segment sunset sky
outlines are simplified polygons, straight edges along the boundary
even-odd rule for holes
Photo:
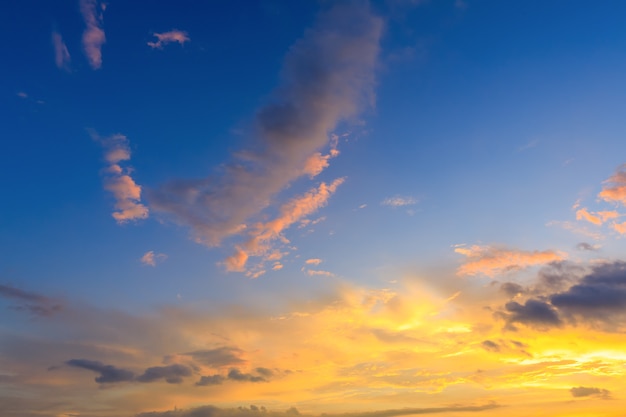
[[[4,417],[305,417],[486,416],[625,416],[626,388],[626,2],[467,0],[214,0],[8,0],[0,4],[0,192],[0,414]]]

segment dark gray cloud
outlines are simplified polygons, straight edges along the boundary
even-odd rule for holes
[[[552,304],[565,314],[582,320],[621,321],[624,317],[626,310],[626,263],[620,261],[611,263],[594,266],[589,274],[584,277],[578,284],[571,286],[568,290],[552,295],[550,299]]]
[[[495,352],[499,352],[501,350],[500,346],[496,343],[490,340],[486,340],[481,343],[481,346],[485,349],[489,351]]]
[[[510,282],[505,282],[500,285],[500,290],[508,296],[512,298],[518,295],[526,293],[526,289],[522,286],[516,283]]]
[[[556,263],[540,271],[538,282],[535,286],[520,293],[517,284],[507,283],[502,285],[509,294],[533,296],[521,304],[516,301],[510,301],[495,315],[506,320],[508,329],[515,329],[514,323],[518,323],[542,329],[561,325],[566,321],[572,324],[583,323],[613,331],[622,330],[626,324],[626,262],[614,261],[591,266],[587,269],[566,262]]]
[[[263,376],[259,375],[255,375],[248,373],[243,373],[239,370],[233,367],[228,373],[227,378],[230,380],[245,382],[243,381],[252,382],[265,382],[268,380]]]
[[[12,286],[0,284],[0,297],[1,297],[11,300],[17,304],[10,306],[11,309],[18,311],[25,311],[37,316],[50,316],[62,310],[63,306],[58,301],[48,297],[32,292],[25,291]]]
[[[299,177],[310,175],[306,167],[308,160],[329,143],[329,135],[340,121],[354,118],[362,108],[373,103],[374,74],[383,26],[383,20],[373,15],[366,2],[338,2],[321,14],[315,26],[291,47],[284,61],[281,84],[267,104],[258,110],[256,117],[256,140],[250,144],[250,149],[233,154],[233,161],[222,166],[217,174],[201,179],[173,181],[148,192],[148,199],[153,209],[169,214],[177,223],[191,227],[195,240],[210,246],[217,246],[227,237],[239,234],[250,219],[269,206],[274,196]]]
[[[586,387],[581,386],[577,387],[570,388],[570,392],[573,397],[584,397],[593,396],[600,397],[605,399],[610,398],[610,391],[594,387]]]
[[[250,406],[250,408],[242,407],[228,409],[211,406],[204,406],[187,410],[176,410],[161,412],[152,412],[137,414],[136,417],[252,417],[262,415],[265,417],[292,417],[296,416],[309,417],[315,417],[315,415],[300,413],[294,406],[284,411],[273,411],[267,410],[263,407]],[[476,412],[489,411],[502,406],[494,402],[482,405],[456,405],[440,407],[422,408],[413,408],[382,410],[367,412],[362,412],[329,414],[325,413],[319,417],[390,417],[416,415],[437,414],[460,412]]]
[[[226,346],[213,349],[200,350],[184,353],[184,355],[189,356],[195,361],[206,366],[217,367],[231,366],[244,364],[248,361],[242,358],[243,352],[240,348]]]
[[[98,361],[94,361],[83,359],[73,359],[66,362],[67,365],[74,367],[86,369],[101,374],[94,379],[98,383],[103,384],[130,381],[134,380],[134,375],[132,371],[120,368],[117,368],[111,365],[105,365]]]
[[[593,245],[585,242],[581,242],[576,245],[576,249],[583,251],[596,251],[598,250],[596,246]]]
[[[219,374],[214,374],[216,375],[202,376],[201,376],[200,380],[194,385],[199,386],[204,386],[219,385],[223,383],[226,379],[227,378]]]
[[[271,377],[275,376],[277,371],[262,367],[254,368],[254,373],[245,373],[236,368],[231,368],[226,375],[217,374],[205,376],[201,376],[200,380],[194,385],[199,386],[204,386],[219,385],[228,380],[240,382],[267,382]],[[292,371],[281,371],[285,373],[289,373]]]
[[[550,304],[536,299],[529,299],[523,305],[515,301],[508,302],[505,306],[506,311],[503,315],[507,322],[508,329],[516,330],[514,324],[519,323],[540,329],[545,329],[550,327],[559,326],[562,324],[557,312]]]
[[[192,375],[192,370],[187,366],[179,364],[151,367],[145,370],[143,374],[137,377],[137,381],[147,383],[157,381],[163,379],[168,383],[173,384],[178,384],[183,382],[183,378]]]

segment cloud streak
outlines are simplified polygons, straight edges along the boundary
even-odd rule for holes
[[[157,42],[148,42],[147,45],[154,49],[162,49],[164,45],[172,43],[178,43],[183,46],[185,42],[189,42],[190,40],[187,32],[174,29],[168,32],[158,33],[152,33],[157,38]]]
[[[80,10],[84,20],[86,27],[83,33],[82,40],[83,48],[90,65],[94,69],[99,69],[102,65],[102,46],[106,41],[105,33],[102,27],[103,19],[103,13],[106,8],[105,4],[101,3],[97,0],[80,0]]]
[[[454,251],[467,257],[467,261],[457,269],[457,275],[468,275],[472,276],[481,274],[492,278],[498,275],[509,272],[521,270],[533,266],[540,265],[563,260],[567,257],[566,253],[551,250],[539,251],[527,251],[512,249],[500,248],[489,246],[473,245],[469,247],[456,247]]]
[[[191,228],[195,241],[210,246],[219,246],[224,239],[249,231],[253,218],[275,203],[274,196],[300,177],[318,175],[326,166],[334,151],[330,134],[340,121],[354,118],[359,111],[373,102],[374,73],[382,28],[382,20],[372,14],[365,3],[339,3],[321,15],[314,27],[306,32],[304,37],[292,46],[284,61],[282,75],[282,84],[277,88],[269,102],[258,110],[255,120],[255,140],[249,149],[235,153],[231,162],[227,163],[214,175],[202,179],[172,181],[152,191],[148,196],[152,208],[169,215],[174,221]],[[259,253],[254,249],[245,249],[249,243],[240,246],[235,255],[224,263],[228,270],[239,270],[243,269],[249,252]],[[262,242],[264,236],[275,233],[262,226],[251,226],[260,230],[253,239]],[[320,149],[330,145],[331,150],[328,158],[320,153]]]
[[[69,72],[70,70],[71,57],[69,53],[68,49],[61,36],[58,32],[54,31],[52,34],[52,43],[54,48],[55,56],[55,63],[58,69],[62,69]]]
[[[166,254],[159,253],[157,254],[156,255],[154,251],[147,251],[140,259],[140,261],[145,265],[151,266],[154,267],[159,263],[164,261],[168,258]]]
[[[12,286],[0,284],[0,297],[11,300],[17,303],[10,308],[19,311],[26,311],[36,316],[47,317],[52,315],[62,310],[63,306],[57,301],[33,292],[25,291]]]

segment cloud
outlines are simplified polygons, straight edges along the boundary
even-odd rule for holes
[[[65,363],[70,366],[89,370],[101,374],[95,378],[95,382],[102,384],[131,381],[135,378],[133,372],[125,369],[117,368],[111,365],[104,365],[102,362],[83,359],[71,359]]]
[[[61,36],[58,32],[54,31],[52,34],[52,43],[54,48],[55,54],[55,63],[58,68],[66,71],[70,71],[70,66],[71,58],[68,50]]]
[[[219,374],[214,374],[216,375],[202,376],[201,376],[200,380],[194,385],[199,386],[206,386],[219,385],[223,383],[226,379],[227,378]]]
[[[51,316],[63,309],[62,305],[57,301],[39,294],[22,290],[8,285],[4,285],[0,284],[0,297],[15,301],[19,304],[11,306],[12,310],[22,311],[26,311],[34,315],[44,317]]]
[[[238,368],[233,368],[228,372],[227,379],[242,382],[267,382],[264,376],[259,375],[255,375],[248,373],[242,373]]]
[[[203,365],[217,368],[222,367],[243,364],[247,362],[243,357],[244,352],[240,349],[235,347],[220,347],[214,349],[200,350],[184,353],[184,355],[190,356],[195,361]]]
[[[28,94],[22,91],[19,92],[15,94],[17,95],[17,96],[23,99],[25,99],[29,97]]]
[[[187,366],[179,364],[173,364],[171,365],[151,367],[145,370],[143,374],[137,377],[137,381],[145,383],[149,383],[163,379],[170,384],[179,384],[183,382],[183,377],[192,376],[192,370]]]
[[[164,45],[171,43],[177,42],[182,45],[186,42],[190,42],[190,39],[187,32],[174,29],[168,32],[158,33],[152,33],[157,38],[157,42],[148,42],[147,44],[154,49],[155,48],[162,49]]]
[[[564,291],[551,295],[550,300],[553,305],[565,314],[583,321],[599,321],[611,325],[619,325],[626,317],[626,262],[617,261],[593,266],[590,273],[585,276],[576,284]]]
[[[499,352],[500,350],[500,346],[496,343],[490,340],[486,340],[481,343],[481,346],[485,349],[489,351],[495,352]]]
[[[235,248],[235,253],[223,262],[228,271],[244,271],[247,260],[251,256],[266,256],[274,253],[272,242],[278,240],[288,244],[287,239],[283,236],[283,232],[295,223],[315,212],[327,204],[329,198],[344,181],[342,177],[329,184],[322,183],[317,187],[302,195],[293,199],[282,206],[277,217],[270,221],[253,225],[248,232],[249,238],[245,243]]]
[[[602,398],[606,399],[610,398],[610,391],[594,387],[586,387],[581,386],[577,387],[573,387],[569,390],[573,397],[584,397],[593,396]]]
[[[401,207],[406,206],[413,205],[417,204],[417,200],[415,198],[408,196],[396,196],[392,197],[385,198],[381,203],[381,205],[389,206],[394,207]]]
[[[544,330],[549,327],[558,327],[567,321],[573,325],[584,324],[610,331],[623,331],[626,324],[626,262],[620,261],[597,263],[588,268],[557,262],[539,273],[539,282],[534,286],[526,288],[519,286],[519,291],[509,291],[510,296],[531,296],[523,304],[516,301],[509,301],[502,310],[495,312],[496,316],[505,319],[508,329],[514,329],[515,322]]]
[[[323,260],[316,258],[310,258],[312,259],[307,259],[305,262],[305,264],[310,265],[318,265],[323,262],[321,261]]]
[[[219,246],[224,239],[252,230],[252,240],[247,245],[253,245],[261,240],[259,235],[277,235],[262,224],[260,231],[253,220],[264,210],[276,204],[275,196],[298,178],[317,175],[329,160],[319,152],[329,145],[333,149],[331,133],[341,121],[353,119],[364,108],[373,103],[374,76],[383,24],[381,19],[373,15],[365,2],[343,3],[334,4],[328,11],[321,14],[315,26],[291,47],[283,63],[282,83],[275,91],[270,101],[256,112],[254,139],[249,149],[234,153],[231,161],[223,165],[215,174],[203,179],[170,181],[148,194],[152,209],[168,214],[177,223],[191,227],[194,239],[208,246]],[[241,270],[245,264],[245,252],[259,252],[241,245],[237,254],[223,264],[230,270]],[[287,220],[283,214],[272,225]]]
[[[585,220],[591,223],[599,226],[611,219],[619,218],[622,215],[616,211],[601,211],[594,213],[589,211],[585,208],[583,208],[576,211],[576,220]]]
[[[467,257],[467,262],[457,269],[457,275],[468,275],[472,276],[481,274],[492,277],[508,272],[521,270],[532,266],[545,264],[562,260],[566,257],[566,253],[549,250],[541,251],[527,251],[512,249],[500,248],[489,246],[473,245],[469,247],[456,247],[454,251]]]
[[[155,254],[154,251],[147,251],[140,259],[141,262],[146,265],[155,267],[157,263],[163,262],[167,259],[167,255],[161,253]]]
[[[514,323],[520,323],[543,330],[550,327],[556,327],[561,326],[562,322],[558,315],[556,309],[546,302],[534,299],[529,299],[523,305],[515,301],[508,302],[505,306],[506,313],[503,314],[507,322],[507,327],[511,330],[516,330]]]
[[[334,413],[325,413],[319,416],[314,414],[300,413],[294,406],[284,411],[271,411],[262,406],[260,407],[252,405],[248,408],[244,407],[232,408],[220,408],[213,406],[205,406],[183,410],[176,410],[156,412],[152,412],[137,414],[136,417],[252,417],[261,415],[267,417],[342,417],[389,417],[434,414],[441,414],[459,412],[479,412],[492,410],[501,407],[499,404],[493,402],[483,405],[465,405],[461,404],[442,407],[393,409],[364,412]]]
[[[83,33],[82,41],[85,54],[90,64],[93,69],[99,69],[102,65],[102,54],[101,50],[102,46],[106,41],[105,33],[102,28],[103,18],[103,13],[106,8],[105,4],[101,3],[97,0],[80,0],[80,8],[86,27]]]
[[[593,245],[586,242],[581,242],[580,244],[579,242],[576,246],[577,249],[583,251],[596,251],[600,248],[596,245]]]
[[[104,138],[99,137],[94,131],[90,131],[92,138],[101,144],[105,149],[105,159],[108,165],[104,170],[104,189],[112,193],[116,201],[115,206],[116,211],[111,214],[120,225],[129,221],[147,218],[149,213],[148,208],[141,203],[141,197],[142,187],[137,184],[130,175],[132,169],[122,167],[121,163],[130,160],[131,154],[126,136],[119,134],[112,135]]]
[[[331,272],[323,270],[316,270],[306,269],[305,272],[310,276],[320,276],[335,277],[335,274]]]
[[[616,173],[604,182],[605,184],[602,191],[598,195],[599,198],[607,202],[614,203],[618,203],[626,207],[626,164],[617,169]]]

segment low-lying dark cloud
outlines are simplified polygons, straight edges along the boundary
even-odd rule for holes
[[[275,371],[268,368],[259,367],[254,369],[254,373],[245,373],[236,368],[231,368],[225,376],[220,374],[201,376],[201,379],[194,385],[199,386],[204,386],[219,385],[228,380],[240,382],[268,382],[269,379],[275,375]]]
[[[86,369],[101,374],[95,378],[95,382],[102,384],[114,383],[130,381],[134,380],[134,375],[132,371],[120,368],[110,365],[106,365],[98,361],[95,361],[83,359],[73,359],[66,362],[67,365],[74,367]]]
[[[610,398],[610,391],[604,389],[593,387],[586,387],[581,386],[577,387],[570,388],[570,392],[573,397],[584,397],[593,396],[608,399],[606,398]]]
[[[18,311],[26,311],[36,316],[47,317],[52,315],[62,310],[63,306],[56,300],[36,293],[22,290],[12,286],[0,284],[0,297],[1,297],[11,300],[17,304],[15,304],[10,306],[11,309]]]
[[[273,411],[267,410],[263,407],[258,407],[253,405],[249,408],[243,407],[226,409],[213,406],[206,406],[184,410],[174,410],[162,412],[150,412],[137,414],[136,417],[253,417],[261,414],[265,417],[292,417],[296,416],[307,417],[316,417],[315,415],[300,413],[294,406],[284,411]],[[456,405],[439,407],[421,408],[411,408],[382,410],[366,412],[343,413],[329,414],[325,413],[320,416],[327,417],[390,417],[416,415],[437,414],[460,412],[478,412],[489,411],[503,406],[492,402],[484,405]]]
[[[147,368],[143,374],[137,377],[137,381],[146,383],[153,382],[163,379],[170,384],[178,384],[183,382],[183,378],[192,375],[192,371],[189,367],[179,364],[172,364],[174,365],[159,366]]]

